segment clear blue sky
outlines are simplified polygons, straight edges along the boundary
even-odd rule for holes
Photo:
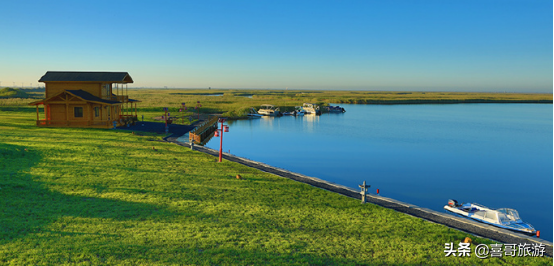
[[[0,6],[3,21],[0,25],[0,86],[38,85],[38,79],[47,71],[128,71],[138,87],[172,87],[330,89],[485,91],[553,92],[553,6],[550,0],[463,0],[301,1],[229,1],[142,1],[138,0],[50,1],[2,0]]]

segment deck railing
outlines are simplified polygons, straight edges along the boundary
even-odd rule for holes
[[[95,120],[91,121],[83,120],[49,120],[43,119],[41,120],[37,120],[36,122],[37,126],[102,126],[109,127],[110,123],[114,123],[110,120]]]
[[[128,102],[128,96],[124,95],[117,95],[109,97],[109,100],[123,102],[125,103]]]
[[[93,121],[87,120],[52,120],[43,119],[39,120],[36,120],[36,126],[44,126],[48,127],[50,126],[54,127],[59,126],[80,127],[78,126],[85,127],[98,127],[109,128],[113,127],[113,120],[91,120]],[[130,119],[137,116],[133,116],[127,115],[129,116],[121,117],[117,122],[117,127],[131,122]]]

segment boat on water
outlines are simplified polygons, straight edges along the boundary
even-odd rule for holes
[[[254,108],[251,108],[248,114],[247,113],[248,118],[260,118],[264,115],[259,114]]]
[[[474,203],[464,203],[460,204],[455,200],[449,200],[447,205],[443,206],[445,210],[456,215],[472,219],[481,222],[528,235],[535,235],[539,236],[540,231],[538,231],[531,225],[522,221],[517,211],[513,209],[505,208],[495,209],[491,209],[482,205]]]
[[[278,107],[272,106],[274,105],[265,104],[263,106],[262,104],[260,108],[258,111],[259,114],[267,116],[280,116],[282,115]]]
[[[300,106],[296,106],[294,111],[288,112],[283,112],[282,114],[285,116],[302,116],[306,113],[305,112]]]
[[[327,106],[326,108],[328,112],[333,113],[342,113],[346,112],[345,109],[339,106]]]
[[[320,115],[321,113],[320,107],[318,105],[310,103],[303,103],[302,109],[305,111],[305,114],[313,114]]]
[[[294,111],[296,116],[302,116],[306,113],[305,112],[301,106],[295,106],[295,111]]]

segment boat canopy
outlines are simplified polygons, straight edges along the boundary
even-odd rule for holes
[[[499,215],[500,221],[504,224],[514,222],[522,222],[522,221],[517,211],[513,209],[506,208],[503,208],[495,210],[499,213]]]
[[[261,109],[273,109],[276,108],[272,105],[267,104],[263,104],[262,106],[261,104]]]
[[[503,208],[504,209],[492,210],[488,209],[482,210],[477,210],[470,215],[475,218],[498,224],[506,225],[514,223],[521,223],[522,221],[519,216],[518,212],[516,210]]]

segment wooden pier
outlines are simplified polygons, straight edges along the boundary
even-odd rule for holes
[[[219,117],[220,116],[214,116],[209,119],[205,121],[189,132],[189,141],[191,142],[193,141],[198,144],[203,144],[209,140],[213,135],[214,132],[217,128],[217,124]]]

